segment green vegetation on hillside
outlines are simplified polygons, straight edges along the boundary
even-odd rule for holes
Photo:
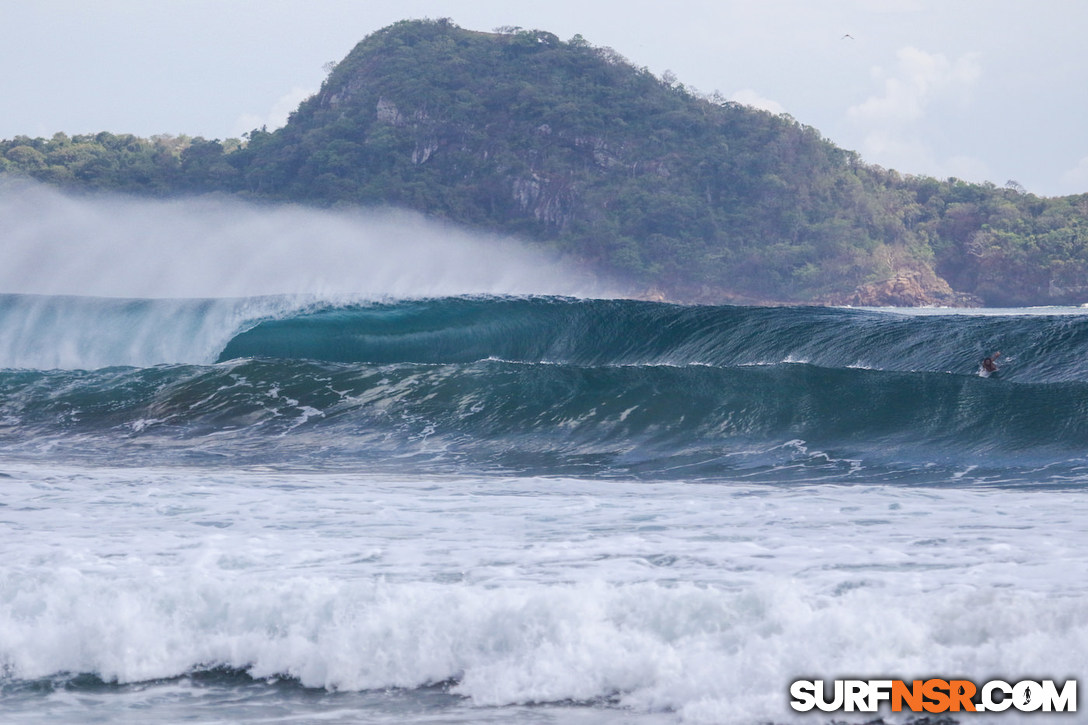
[[[479,228],[519,235],[551,246],[601,272],[630,280],[632,288],[687,300],[730,300],[1025,304],[1088,302],[1088,195],[1045,200],[1017,189],[902,175],[866,164],[793,119],[698,95],[632,66],[612,50],[592,46],[578,36],[566,42],[547,32],[514,29],[492,34],[467,31],[442,21],[404,21],[369,36],[332,70],[319,92],[302,104],[282,130],[254,130],[242,142],[166,137],[146,139],[108,134],[40,139],[21,137],[0,143],[0,169],[72,188],[151,194],[227,192],[251,198],[299,201],[321,205],[397,205]]]

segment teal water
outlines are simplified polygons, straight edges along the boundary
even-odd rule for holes
[[[955,675],[976,680],[1079,677],[1088,667],[1088,444],[1088,316],[1080,310],[934,311],[711,307],[552,297],[467,297],[375,302],[286,298],[139,300],[9,295],[0,297],[0,708],[4,722],[212,722],[828,723],[790,712],[786,693],[793,678]],[[1001,349],[999,379],[979,377],[979,359]],[[839,714],[835,722],[862,723],[873,719]]]

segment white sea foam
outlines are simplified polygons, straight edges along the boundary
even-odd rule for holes
[[[263,319],[304,311],[315,304],[311,298],[286,296],[215,300],[120,300],[61,296],[15,295],[0,299],[0,368],[48,369],[96,369],[111,366],[149,366],[174,363],[211,364],[232,337]]]
[[[947,673],[1024,678],[1038,672],[1073,678],[1083,670],[1087,629],[1069,627],[1083,609],[1083,600],[1033,596],[1010,592],[919,593],[909,597],[862,589],[820,596],[797,584],[765,582],[742,592],[688,584],[540,584],[491,588],[463,583],[349,581],[300,576],[258,579],[192,571],[182,578],[148,570],[144,576],[118,579],[63,570],[21,587],[4,624],[5,655],[16,677],[35,678],[66,671],[95,673],[107,680],[134,682],[177,676],[199,666],[220,665],[246,669],[253,677],[293,676],[308,687],[348,690],[409,688],[458,679],[452,690],[477,706],[610,699],[636,711],[673,711],[685,722],[792,721],[784,696],[788,681],[815,673]]]
[[[1033,316],[1081,316],[1088,315],[1088,306],[1045,306],[1002,308],[995,307],[989,308],[914,307],[867,307],[847,308],[894,315],[917,317],[966,316],[981,317],[995,317],[1014,316],[1018,317]]]
[[[117,682],[144,682],[216,665],[245,669],[254,677],[291,676],[310,688],[381,690],[454,680],[453,691],[472,707],[506,707],[538,702],[607,701],[632,713],[661,713],[681,722],[814,721],[790,714],[785,693],[792,678],[858,676],[1076,677],[1088,666],[1088,623],[1083,616],[1088,585],[1088,497],[1084,493],[875,487],[803,487],[601,483],[547,479],[378,480],[361,476],[208,471],[43,469],[25,466],[5,469],[5,558],[0,564],[0,665],[16,680],[87,671]]]

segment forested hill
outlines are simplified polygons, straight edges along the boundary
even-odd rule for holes
[[[633,66],[612,50],[538,31],[472,32],[442,21],[404,21],[370,35],[331,71],[320,91],[301,105],[282,130],[253,130],[244,141],[111,135],[16,139],[0,142],[0,170],[68,186],[160,195],[217,191],[264,199],[301,201],[321,205],[398,205],[478,228],[513,234],[552,246],[600,272],[627,280],[633,292],[689,301],[843,302],[865,304],[1043,304],[1088,302],[1088,195],[1043,199],[1015,187],[908,176],[869,165],[793,119],[699,95]]]

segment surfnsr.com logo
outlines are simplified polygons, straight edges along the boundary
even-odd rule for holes
[[[893,712],[909,711],[917,713],[972,712],[1001,712],[1011,709],[1022,712],[1076,712],[1077,680],[1068,680],[1059,687],[1053,680],[1006,682],[1002,680],[992,680],[979,686],[968,680],[932,679],[907,681],[886,679],[856,680],[797,680],[790,686],[791,706],[796,711],[807,712],[815,708],[825,712],[877,712],[882,703],[887,702]]]

